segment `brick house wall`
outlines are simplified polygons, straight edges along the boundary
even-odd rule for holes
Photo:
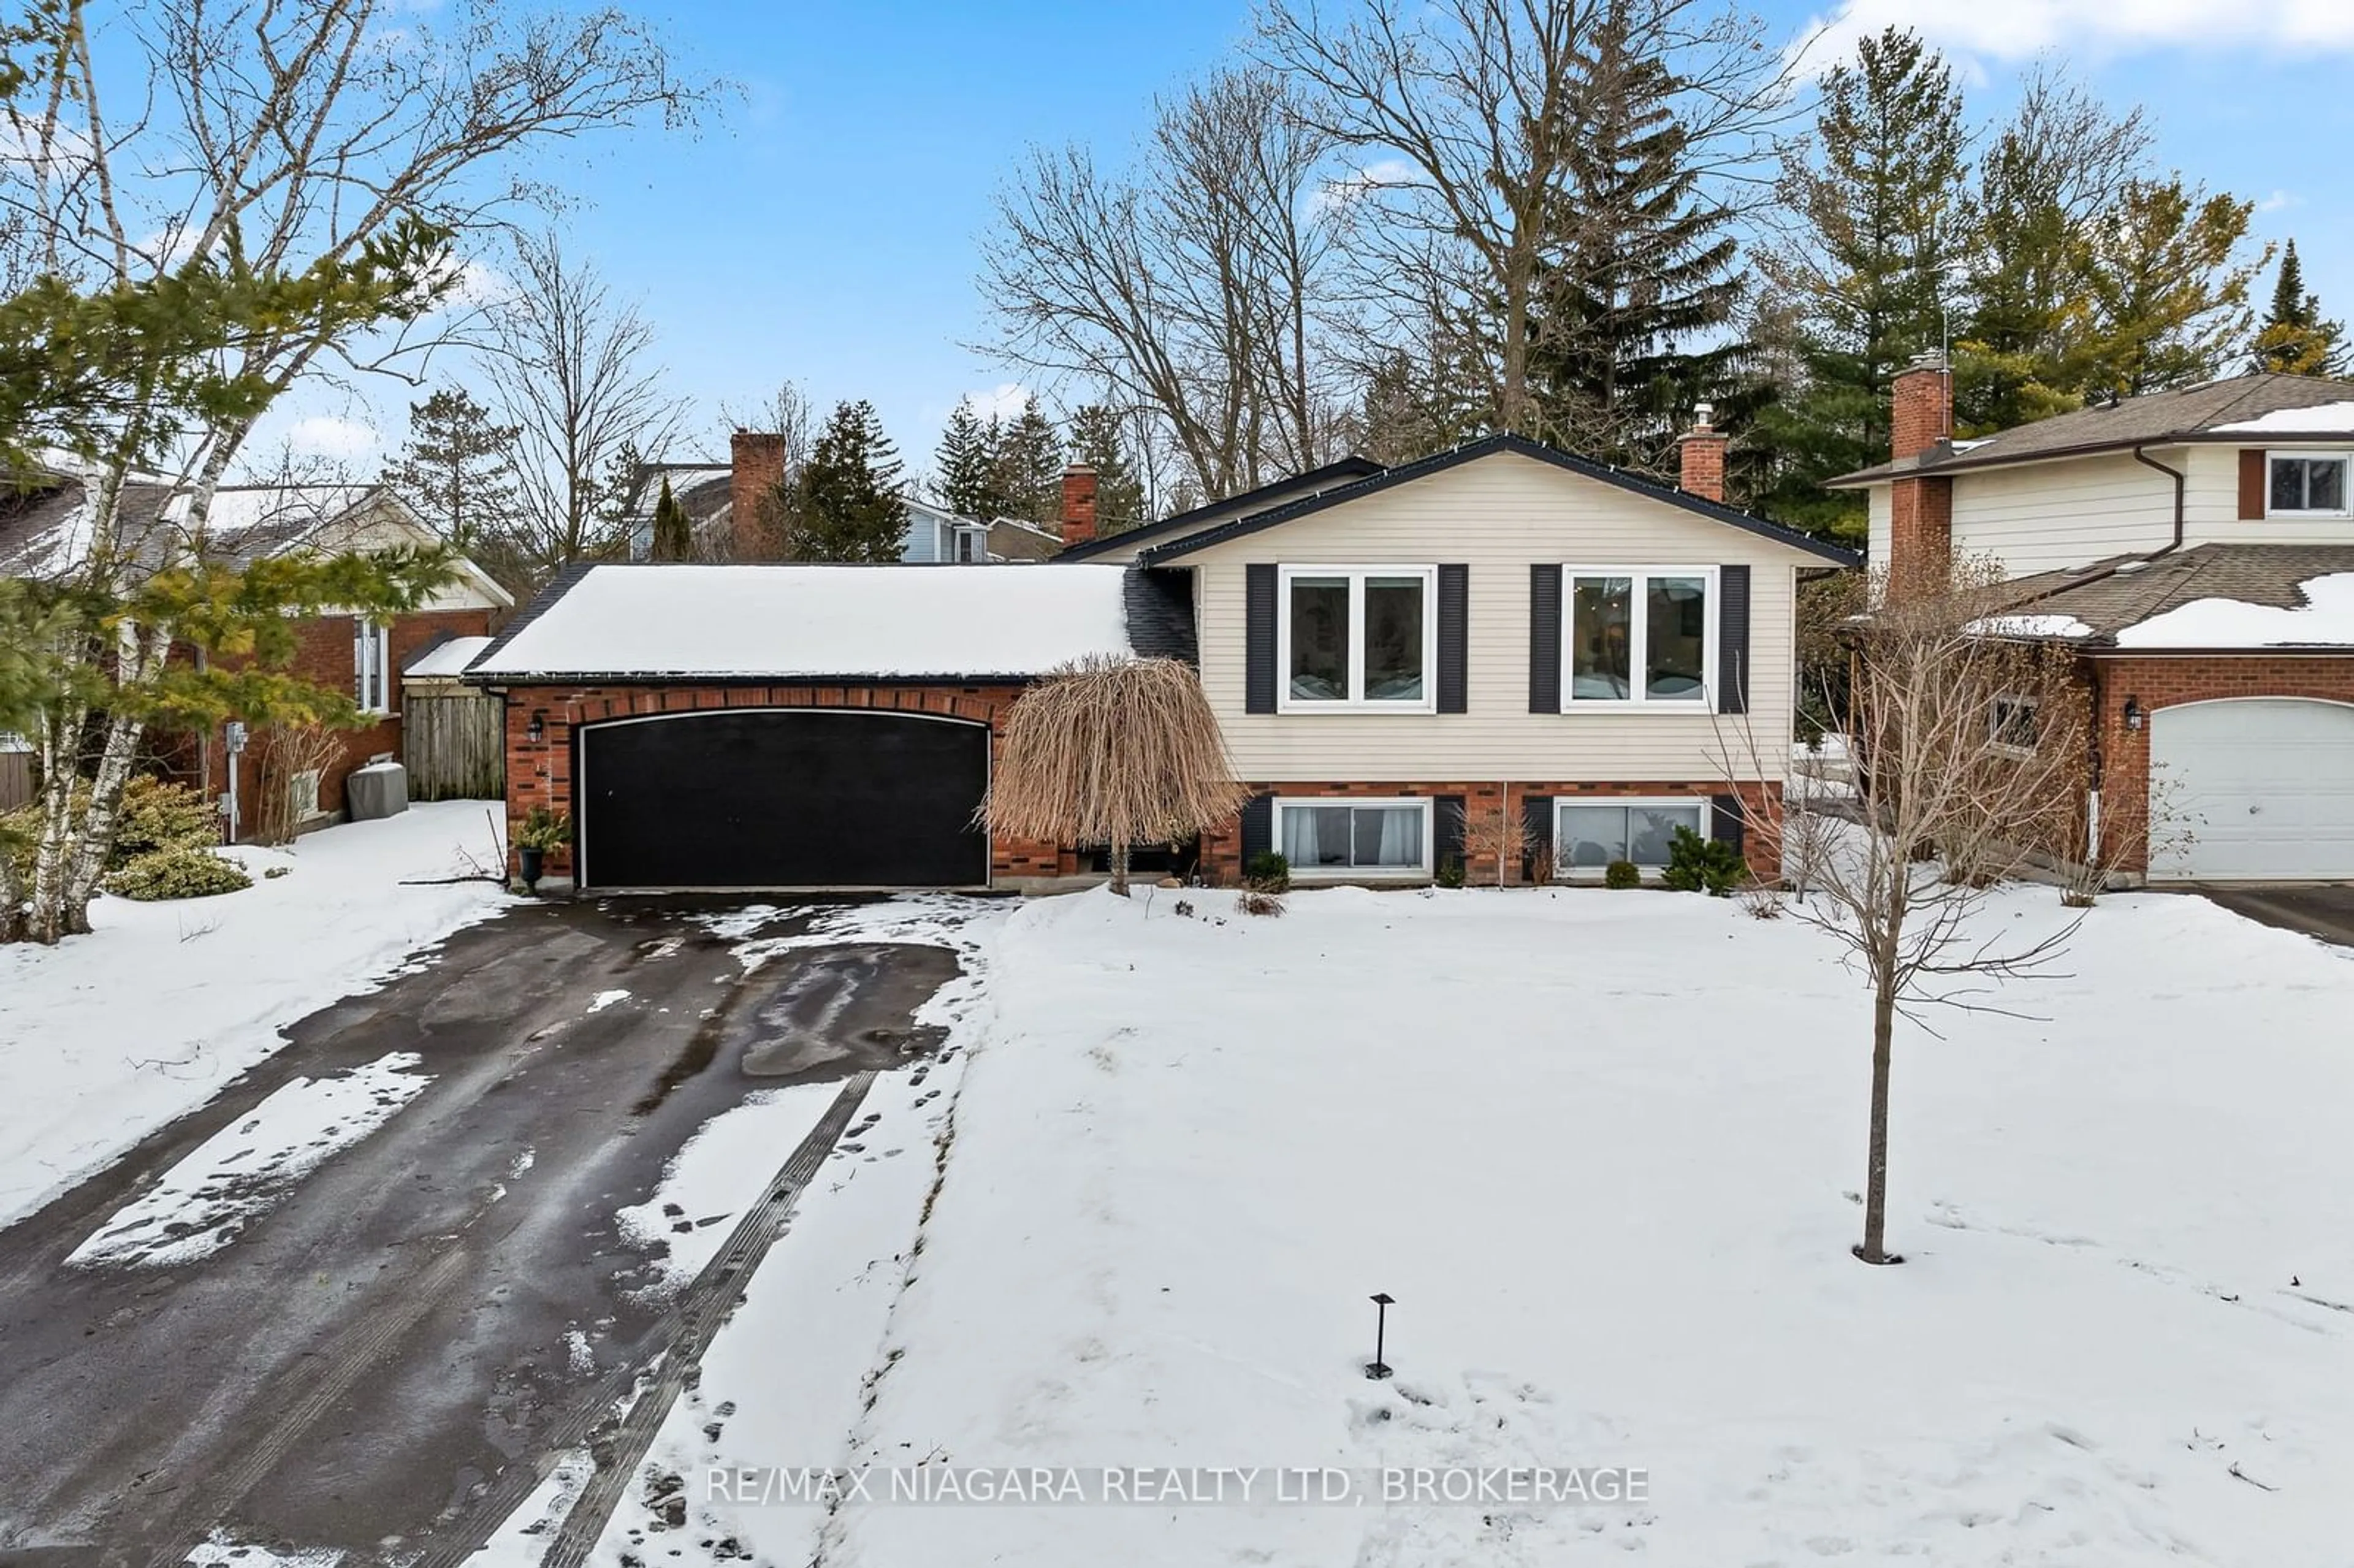
[[[927,714],[984,722],[990,726],[992,769],[1009,709],[1025,687],[1016,684],[966,686],[929,684],[865,685],[736,683],[710,684],[509,686],[506,693],[506,768],[510,836],[530,808],[542,805],[570,814],[572,808],[573,732],[577,726],[611,718],[732,707],[864,709]],[[998,838],[991,845],[991,876],[999,881],[1074,875],[1085,868],[1075,851],[1039,841]],[[544,869],[552,876],[571,874],[567,852],[549,854]],[[534,742],[528,731],[534,712],[544,714],[542,738]]]
[[[2096,734],[2101,758],[2103,832],[2106,842],[2118,850],[2118,868],[2137,874],[2147,872],[2149,842],[2150,720],[2137,731],[2125,724],[2125,705],[2131,697],[2147,716],[2165,707],[2216,699],[2267,697],[2310,698],[2354,704],[2354,656],[2207,652],[2184,655],[2101,657],[2090,660],[2096,705]]]
[[[378,754],[401,752],[400,713],[405,694],[398,672],[418,652],[444,636],[488,636],[496,611],[488,608],[419,611],[396,618],[390,629],[391,710],[363,728],[338,733],[339,748],[322,772],[319,792],[320,808],[331,817],[344,810],[344,784],[349,773]],[[296,651],[285,672],[306,682],[349,695],[355,692],[354,618],[347,616],[306,617],[295,624]],[[216,796],[226,790],[226,733],[219,727],[202,736],[186,735],[160,737],[156,749],[167,773],[184,781],[201,784]],[[251,747],[238,760],[239,839],[250,838],[258,821],[261,785],[260,758]]]
[[[1508,812],[1519,819],[1530,796],[1571,800],[1653,797],[1691,797],[1702,799],[1735,792],[1721,780],[1700,782],[1437,782],[1286,781],[1248,784],[1251,793],[1293,798],[1377,798],[1414,799],[1460,795],[1469,813],[1493,807],[1501,790]],[[1744,832],[1743,849],[1753,874],[1767,881],[1779,880],[1781,785],[1749,781],[1738,789],[1751,814],[1776,824],[1773,833]],[[1225,885],[1238,884],[1243,875],[1240,818],[1202,837],[1202,869],[1207,881]],[[1521,865],[1507,866],[1507,882],[1516,885],[1525,881]]]

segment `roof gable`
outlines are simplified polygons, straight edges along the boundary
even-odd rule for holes
[[[1511,435],[1492,435],[1414,462],[1396,466],[1290,503],[1279,504],[1142,551],[1139,558],[1148,564],[1158,565],[1458,467],[1503,454],[1528,459],[1680,509],[1708,521],[1737,528],[1839,567],[1861,566],[1861,555],[1776,523],[1609,465],[1596,463],[1539,442]]]
[[[1118,550],[1134,549],[1147,540],[1167,541],[1213,525],[1220,519],[1251,513],[1304,491],[1318,492],[1381,473],[1384,466],[1368,458],[1352,456],[1156,521],[1065,547],[1057,558],[1066,560],[1084,559]]]

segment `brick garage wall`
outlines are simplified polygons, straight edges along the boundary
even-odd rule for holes
[[[542,804],[569,813],[572,810],[573,729],[606,719],[731,707],[840,708],[919,713],[985,722],[991,726],[991,761],[1003,735],[1005,715],[1023,686],[735,684],[718,685],[588,686],[516,686],[508,689],[506,714],[509,832],[530,809]],[[998,880],[1072,875],[1084,869],[1075,852],[1044,842],[1000,838],[991,842],[991,874]],[[571,860],[567,853],[549,855],[545,870],[551,875],[569,875]],[[533,712],[545,713],[544,736],[535,743],[528,735]]]
[[[339,733],[339,748],[322,774],[319,799],[323,811],[341,812],[345,777],[374,756],[387,752],[398,758],[402,747],[398,716],[404,695],[398,672],[413,655],[442,636],[488,636],[495,612],[488,609],[419,612],[397,618],[391,629],[389,656],[394,673],[391,712],[366,727]],[[353,617],[309,617],[295,624],[296,650],[286,672],[309,683],[349,695],[355,689]],[[206,780],[215,795],[227,789],[225,732],[217,729],[205,740],[210,750],[208,779],[196,736],[161,736],[155,748],[168,773],[189,783]],[[240,805],[240,837],[250,836],[255,825],[260,787],[259,757],[251,749],[239,760],[238,789]]]
[[[2093,661],[2102,766],[2104,833],[2120,849],[2119,869],[2139,874],[2147,872],[2149,832],[2150,728],[2148,718],[2139,731],[2127,728],[2123,713],[2127,698],[2136,698],[2147,715],[2165,707],[2208,700],[2261,697],[2303,697],[2354,704],[2354,656],[2335,654],[2304,657],[2273,654],[2200,654],[2178,657],[2104,658]]]
[[[1710,797],[1733,792],[1723,782],[1348,782],[1288,781],[1250,784],[1252,793],[1290,798],[1421,798],[1460,795],[1471,814],[1493,807],[1500,793],[1511,816],[1521,817],[1527,796],[1580,799],[1649,797]],[[1779,825],[1782,787],[1770,783],[1749,783],[1739,789],[1751,813],[1775,824],[1772,832],[1747,832],[1744,836],[1744,853],[1755,875],[1777,880],[1780,874]],[[1240,882],[1242,872],[1240,822],[1238,819],[1202,838],[1202,869],[1207,880],[1226,885]],[[1523,881],[1520,865],[1507,867],[1507,881],[1516,885]]]

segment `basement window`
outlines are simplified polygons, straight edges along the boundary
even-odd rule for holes
[[[1671,798],[1606,801],[1567,800],[1556,802],[1555,866],[1558,874],[1599,871],[1622,859],[1649,871],[1666,867],[1677,829],[1683,828],[1707,837],[1710,802],[1702,800]]]
[[[2036,750],[2040,736],[2039,701],[2031,696],[1996,696],[1990,704],[1990,737],[1999,749],[2015,756],[2031,757]]]
[[[2345,515],[2348,511],[2348,459],[2346,455],[2274,454],[2269,458],[2269,514],[2300,514]]]
[[[1277,841],[1293,876],[1424,875],[1429,874],[1430,801],[1424,800],[1352,801],[1277,800],[1275,806]]]

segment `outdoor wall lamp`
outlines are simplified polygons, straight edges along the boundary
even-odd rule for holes
[[[2127,695],[2123,710],[2123,716],[2126,728],[2131,731],[2138,731],[2144,727],[2145,713],[2137,695]]]
[[[528,741],[538,743],[544,739],[546,732],[546,711],[542,709],[534,709],[531,715],[526,732]],[[2128,720],[2137,725],[2138,720]]]

